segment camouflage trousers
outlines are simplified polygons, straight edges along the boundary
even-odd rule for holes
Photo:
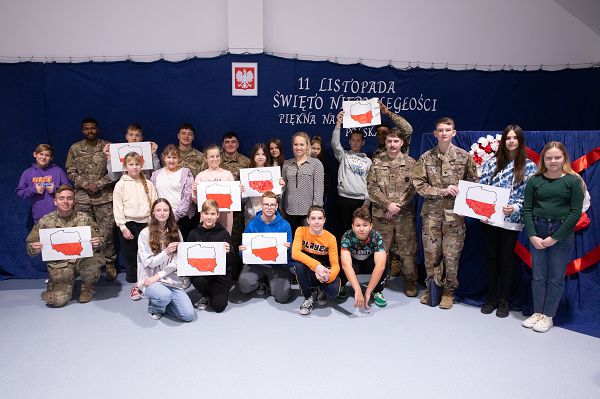
[[[454,289],[458,288],[458,279],[457,275],[458,271],[460,255],[464,245],[465,235],[466,229],[465,222],[463,217],[454,216],[452,220],[448,220],[442,215],[431,214],[423,217],[422,237],[424,252],[424,260],[427,276],[427,280],[433,279],[438,286],[443,286],[447,288]]]
[[[386,251],[391,258],[391,274],[394,275],[402,274],[406,281],[416,282],[418,277],[416,261],[417,246],[416,225],[416,218],[414,212],[402,212],[392,220],[378,217],[373,217],[373,228],[380,233],[383,239]],[[400,262],[393,262],[396,255]]]
[[[47,304],[57,307],[61,307],[67,304],[71,300],[76,277],[79,275],[82,281],[91,285],[97,282],[99,278],[101,268],[103,264],[104,256],[99,253],[95,253],[93,257],[77,259],[74,263],[73,261],[48,262],[49,282],[46,297]]]
[[[101,251],[104,258],[103,265],[110,262],[114,264],[116,260],[116,253],[114,241],[114,233],[113,229],[115,225],[112,206],[112,202],[109,203],[96,205],[76,203],[75,206],[75,210],[88,213],[94,220],[97,224],[104,241],[105,245],[104,249]]]

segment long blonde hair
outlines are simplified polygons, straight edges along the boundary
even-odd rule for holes
[[[142,158],[140,154],[136,152],[132,151],[125,156],[123,160],[123,168],[125,169],[127,163],[131,160],[135,161],[141,165],[143,165]],[[144,173],[140,172],[139,176],[145,192],[147,197],[148,204],[151,214],[152,212],[152,202],[149,191],[147,180]]]
[[[554,149],[558,149],[562,154],[564,158],[564,162],[562,168],[564,173],[576,176],[580,179],[584,193],[587,189],[586,185],[585,183],[579,174],[572,169],[569,155],[565,147],[561,142],[557,141],[550,141],[545,145],[540,154],[538,165],[538,169],[535,175],[541,175],[547,171],[547,168],[544,162],[545,155],[549,150]]]

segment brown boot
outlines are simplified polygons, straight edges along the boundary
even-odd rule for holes
[[[91,301],[93,296],[93,285],[88,283],[82,282],[81,286],[81,290],[79,298],[79,303],[86,303]]]
[[[453,290],[445,287],[444,288],[443,292],[439,306],[442,309],[448,309],[452,308],[453,304]]]
[[[409,297],[416,297],[418,294],[418,290],[417,286],[414,281],[409,281],[405,280],[405,287],[404,291],[406,296]]]
[[[105,274],[106,281],[110,282],[116,280],[117,276],[117,271],[115,266],[112,262],[106,264],[106,276]]]
[[[429,287],[426,287],[426,289],[420,300],[420,303],[423,304],[428,305],[429,301],[430,294]]]

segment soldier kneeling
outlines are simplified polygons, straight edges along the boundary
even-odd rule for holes
[[[27,250],[29,255],[33,257],[41,253],[42,247],[39,234],[39,229],[85,226],[91,226],[91,243],[94,250],[94,257],[55,261],[51,261],[47,263],[50,280],[47,291],[41,296],[49,306],[61,307],[67,304],[71,298],[74,285],[77,275],[81,276],[82,281],[79,302],[83,303],[91,301],[93,294],[93,287],[100,275],[100,271],[104,258],[99,252],[104,245],[97,225],[88,214],[74,211],[74,192],[72,186],[62,185],[56,190],[55,201],[57,209],[41,218],[27,237]]]

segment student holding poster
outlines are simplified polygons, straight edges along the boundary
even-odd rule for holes
[[[226,263],[226,275],[202,276],[194,276],[190,278],[192,284],[199,293],[201,297],[199,301],[194,304],[194,307],[200,310],[205,310],[210,305],[216,313],[220,313],[224,311],[227,305],[231,288],[233,284],[232,277],[232,267],[234,260],[231,251],[231,236],[218,221],[219,217],[219,207],[216,201],[212,200],[207,200],[202,204],[201,213],[201,223],[190,232],[186,241],[189,242],[224,242],[227,254]],[[211,162],[210,157],[211,153],[208,153],[209,168]]]
[[[311,206],[307,213],[308,226],[299,226],[295,233],[292,249],[292,257],[294,261],[294,268],[304,300],[299,309],[300,315],[307,315],[312,312],[313,306],[312,288],[316,287],[317,292],[316,299],[317,304],[322,306],[327,304],[327,298],[334,298],[339,294],[340,280],[338,276],[340,270],[336,238],[331,233],[324,229],[326,219],[325,210],[320,206]]]
[[[528,180],[536,172],[536,165],[528,159],[525,150],[526,146],[523,130],[517,125],[508,125],[503,131],[496,154],[483,165],[480,183],[510,189],[509,203],[503,207],[504,221],[510,225],[521,224],[521,210],[523,205],[525,188]],[[483,219],[483,227],[486,249],[485,267],[487,278],[487,298],[485,303],[481,308],[481,313],[490,314],[496,309],[496,316],[503,318],[508,316],[510,308],[510,300],[513,276],[516,258],[514,247],[519,235],[519,230],[509,229],[502,225],[494,225]]]
[[[142,126],[136,123],[131,123],[127,128],[125,136],[126,142],[128,143],[143,142],[143,133]],[[107,169],[109,178],[113,181],[118,181],[123,173],[124,172],[112,172],[112,165],[110,161],[110,144],[106,144],[104,148],[104,152],[107,157]],[[152,171],[160,170],[160,161],[157,153],[158,145],[154,142],[150,142],[152,155]]]
[[[267,154],[269,153],[264,143],[258,143],[253,146],[250,162],[248,168],[258,168],[272,166],[269,162]],[[248,197],[243,199],[244,217],[246,226],[248,223],[256,214],[261,209],[261,197]]]
[[[575,244],[574,228],[581,215],[585,190],[585,184],[579,175],[571,169],[568,153],[562,142],[552,141],[545,145],[540,155],[539,169],[529,180],[526,186],[523,210],[523,220],[531,243],[532,265],[532,286],[534,314],[522,323],[523,327],[530,328],[537,332],[547,332],[553,325],[553,320],[561,299],[564,283],[566,267]]]
[[[290,296],[291,283],[290,282],[292,277],[287,264],[245,264],[238,279],[239,290],[244,293],[249,293],[256,290],[258,295],[262,295],[269,290],[277,302],[282,303],[287,301]],[[260,197],[262,210],[258,211],[255,217],[249,222],[243,233],[287,233],[287,242],[283,244],[288,250],[288,259],[290,258],[291,252],[292,233],[289,223],[281,216],[277,210],[278,206],[276,195],[272,191],[267,191]],[[239,247],[240,252],[248,249],[244,244]]]
[[[87,213],[74,211],[74,189],[67,185],[61,185],[56,189],[55,202],[56,210],[42,217],[27,237],[27,253],[32,257],[40,254],[42,247],[39,234],[40,229],[83,226],[91,226],[91,243],[95,254],[91,257],[48,262],[47,266],[50,277],[50,281],[47,288],[42,297],[50,307],[61,307],[67,304],[72,297],[76,276],[80,276],[82,281],[79,302],[83,304],[92,300],[94,285],[99,277],[104,258],[98,251],[105,246],[98,226]]]
[[[428,284],[426,291],[421,298],[421,303],[428,304],[430,292],[429,284],[434,283],[439,286],[443,286],[443,292],[439,307],[443,309],[450,309],[453,305],[453,294],[458,285],[458,270],[460,255],[463,248],[466,230],[464,217],[453,213],[454,203],[458,190],[458,180],[477,181],[476,165],[468,152],[453,145],[452,140],[456,133],[454,121],[450,118],[444,117],[436,121],[434,132],[437,142],[437,146],[422,154],[417,162],[413,172],[413,183],[418,194],[424,197],[424,201],[421,213],[422,219],[422,237],[424,252],[424,262],[427,275],[426,280]]]
[[[220,167],[221,159],[221,153],[220,148],[216,145],[210,145],[205,148],[204,153],[208,168],[197,175],[194,182],[192,190],[192,198],[195,204],[198,202],[197,195],[197,186],[199,182],[234,181],[234,177],[231,172]],[[221,212],[219,216],[219,222],[227,231],[230,235],[233,227],[233,212]]]
[[[172,208],[167,199],[159,198],[153,203],[148,227],[144,228],[139,235],[137,260],[138,264],[138,288],[143,292],[143,296],[149,300],[148,311],[151,318],[157,320],[165,313],[185,322],[189,322],[193,320],[195,312],[190,299],[185,290],[190,284],[189,278],[177,276],[177,269],[176,254],[178,245],[182,238],[177,226]]]

